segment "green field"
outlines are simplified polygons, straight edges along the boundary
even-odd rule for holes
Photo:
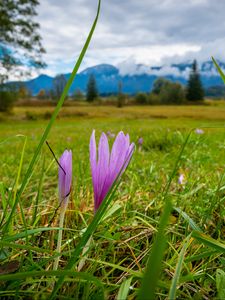
[[[224,271],[225,197],[225,106],[185,106],[125,107],[121,109],[109,106],[63,107],[47,139],[58,159],[66,148],[73,151],[73,184],[69,207],[66,213],[63,235],[62,254],[58,275],[65,266],[81,238],[82,234],[93,218],[93,195],[89,159],[89,139],[94,128],[98,139],[102,131],[109,131],[116,134],[121,130],[128,133],[137,146],[129,167],[123,176],[105,217],[99,224],[92,237],[80,275],[68,273],[56,299],[101,299],[103,290],[105,299],[136,299],[148,258],[154,243],[165,201],[165,191],[168,181],[172,178],[166,198],[172,200],[173,208],[166,231],[167,244],[162,263],[162,268],[157,286],[157,299],[167,299],[171,286],[175,286],[177,299],[225,299],[225,275]],[[58,187],[58,167],[48,147],[44,144],[39,155],[33,171],[14,213],[10,218],[10,213],[32,156],[51,115],[54,107],[16,107],[11,115],[7,117],[3,115],[0,124],[0,144],[1,166],[0,192],[1,198],[0,211],[1,237],[0,241],[1,247],[0,258],[7,271],[1,270],[0,298],[9,299],[48,299],[54,285],[55,277],[50,274],[55,253],[57,229],[43,232],[43,228],[57,227]],[[196,228],[198,238],[194,235],[188,238],[186,248],[182,250],[186,239]],[[176,271],[177,263],[183,261],[179,276]],[[141,148],[137,145],[138,137],[143,137],[144,141]],[[190,135],[181,157],[179,155],[189,133]],[[184,174],[184,181],[182,185],[178,181],[180,174]],[[196,133],[196,128],[202,128],[203,134]],[[8,264],[12,261],[14,267],[11,272]],[[175,276],[179,277],[176,284],[171,282]],[[77,270],[75,265],[71,270]],[[110,144],[114,143],[111,137]]]

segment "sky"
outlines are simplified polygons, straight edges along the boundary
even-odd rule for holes
[[[218,59],[225,61],[225,19],[224,15],[225,9],[225,1],[221,0],[159,0],[102,0],[102,4],[98,23],[89,47],[81,66],[80,71],[88,67],[103,63],[111,64],[117,66],[122,73],[132,73],[134,64],[143,64],[147,66],[168,66],[172,63],[191,61],[195,58],[200,62],[210,60],[212,55]],[[71,72],[75,63],[84,44],[96,14],[97,6],[97,0],[40,0],[40,4],[37,8],[37,19],[40,25],[40,33],[43,39],[42,43],[47,52],[43,57],[48,66],[42,73],[52,75]]]

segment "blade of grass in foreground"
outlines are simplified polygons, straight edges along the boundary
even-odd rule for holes
[[[225,74],[223,72],[214,58],[213,56],[212,58],[213,62],[217,69],[225,85]]]
[[[176,299],[176,297],[177,285],[178,285],[181,272],[184,259],[187,248],[188,247],[191,236],[190,234],[186,239],[185,238],[184,244],[179,255],[179,256],[176,268],[175,273],[173,277],[172,282],[169,293],[169,295],[168,299],[171,300]]]
[[[207,246],[216,250],[219,252],[225,252],[225,244],[218,241],[206,235],[201,232],[195,231],[192,232],[192,237],[193,237]]]
[[[103,285],[99,279],[87,273],[64,270],[55,271],[49,270],[48,271],[44,270],[42,271],[35,271],[23,272],[14,274],[0,275],[0,280],[3,281],[8,281],[8,280],[12,281],[16,281],[20,284],[20,280],[32,277],[39,277],[43,278],[43,282],[46,277],[53,277],[62,275],[66,277],[74,278],[79,278],[88,282],[92,282],[94,284],[100,289],[101,293],[101,298],[99,299],[104,299],[104,292]]]
[[[84,46],[81,52],[73,70],[67,82],[59,101],[46,128],[38,145],[35,151],[32,159],[30,163],[27,171],[25,175],[20,188],[17,194],[17,196],[11,211],[10,215],[4,228],[4,233],[6,233],[18,203],[23,192],[29,179],[35,164],[36,160],[45,141],[56,118],[62,106],[70,88],[79,68],[85,54],[90,42],[97,23],[98,18],[100,9],[101,0],[99,0],[98,3],[98,7],[96,17],[94,21]]]
[[[160,221],[158,230],[155,241],[154,242],[147,265],[145,275],[143,279],[141,288],[140,290],[138,299],[141,300],[146,299],[146,295],[148,295],[148,299],[155,299],[155,291],[157,284],[157,283],[161,268],[161,264],[166,243],[165,230],[167,226],[170,214],[172,209],[172,205],[171,201],[167,199]]]
[[[191,134],[192,129],[187,136],[182,146],[181,150],[177,159],[171,175],[169,179],[163,195],[165,202],[164,210],[160,219],[158,231],[150,253],[149,258],[142,283],[139,293],[138,298],[140,300],[146,299],[146,295],[148,295],[148,299],[155,299],[155,292],[160,274],[163,257],[165,246],[166,248],[166,239],[165,232],[169,219],[172,208],[172,203],[170,199],[168,199],[168,194],[171,183],[174,176],[177,170],[178,165],[184,151],[186,145]]]

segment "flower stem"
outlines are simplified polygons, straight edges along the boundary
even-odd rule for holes
[[[59,226],[61,228],[63,227],[65,214],[66,209],[66,205],[62,205],[60,209]],[[57,246],[56,250],[60,255],[61,251],[62,237],[63,229],[59,229],[58,233]],[[59,256],[55,258],[53,266],[53,270],[57,270],[58,268],[60,257],[61,256]],[[68,200],[64,201],[67,202],[67,201]]]

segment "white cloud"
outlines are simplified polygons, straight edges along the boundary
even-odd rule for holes
[[[129,60],[135,64],[156,65],[167,65],[171,62],[176,63],[196,58],[200,61],[209,60],[212,55],[225,62],[224,36],[225,18],[224,19],[225,2],[220,0],[187,0],[183,2],[179,0],[163,0],[159,2],[154,0],[132,0],[126,1],[114,0],[112,1],[102,1],[100,16],[92,41],[82,64],[81,69],[101,63],[108,63],[120,66],[120,72],[126,72],[125,68],[133,72],[131,65],[123,62]],[[48,64],[48,68],[44,73],[53,74],[70,72],[81,50],[90,29],[96,13],[97,0],[46,0],[40,2],[38,20],[41,26],[41,34],[43,38],[43,44],[47,51],[44,57]]]

